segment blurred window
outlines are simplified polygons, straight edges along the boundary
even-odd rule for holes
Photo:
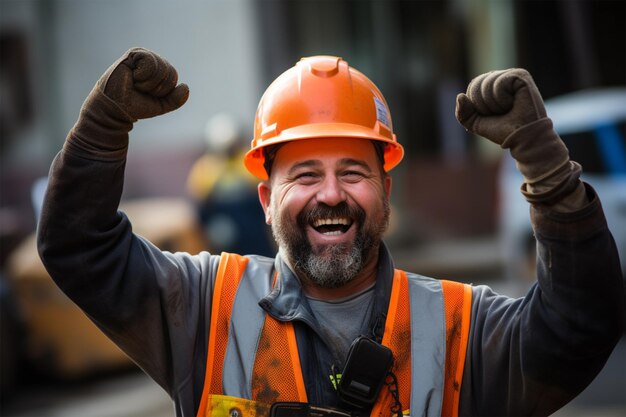
[[[583,166],[586,173],[603,174],[612,173],[623,169],[621,161],[626,160],[626,154],[624,154],[626,147],[626,121],[623,121],[618,124],[599,127],[604,132],[612,132],[617,134],[611,136],[609,141],[603,139],[607,137],[601,135],[598,130],[579,132],[561,135],[562,138],[569,150],[571,159],[577,161]],[[620,156],[613,153],[618,152],[622,157],[618,159],[617,166],[612,163],[612,157]]]

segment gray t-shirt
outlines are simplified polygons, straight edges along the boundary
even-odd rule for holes
[[[344,362],[352,342],[360,335],[368,333],[368,327],[371,315],[374,296],[374,285],[360,292],[345,298],[330,301],[311,298],[307,297],[308,302],[311,309],[328,344],[332,348],[338,359]]]

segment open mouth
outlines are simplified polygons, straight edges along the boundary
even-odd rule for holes
[[[340,217],[338,218],[324,218],[315,220],[311,225],[317,232],[323,234],[327,236],[335,236],[340,235],[348,231],[353,224],[353,220],[346,217]]]

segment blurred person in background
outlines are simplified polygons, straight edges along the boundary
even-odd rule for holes
[[[271,257],[275,252],[270,233],[264,222],[264,214],[258,202],[256,187],[257,181],[245,168],[241,162],[247,149],[244,147],[243,136],[237,123],[230,114],[220,113],[211,117],[206,125],[205,131],[206,153],[194,163],[187,180],[187,188],[195,203],[199,220],[203,227],[211,252],[218,253],[223,251],[247,254],[256,254]]]
[[[251,148],[244,158],[246,168],[259,179],[258,197],[279,248],[275,259],[253,255],[163,252],[133,232],[126,216],[118,211],[130,131],[137,120],[157,116],[181,107],[189,96],[188,86],[178,83],[176,69],[155,53],[139,48],[130,50],[106,71],[85,101],[77,121],[53,163],[38,232],[39,252],[50,274],[60,286],[137,364],[171,395],[177,416],[232,416],[549,415],[580,393],[601,369],[624,330],[625,309],[621,274],[615,246],[595,190],[578,179],[582,168],[572,160],[546,114],[541,96],[530,75],[523,69],[497,70],[475,78],[457,99],[457,118],[465,128],[510,150],[524,178],[521,191],[529,202],[538,248],[537,282],[524,298],[514,299],[494,293],[491,288],[429,278],[396,269],[382,238],[388,222],[392,180],[389,171],[402,160],[403,149],[393,133],[391,117],[384,97],[371,81],[340,58],[324,56],[304,58],[269,85],[258,106]]]

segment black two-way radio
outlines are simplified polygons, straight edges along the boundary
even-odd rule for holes
[[[374,404],[393,364],[393,353],[389,348],[365,336],[359,336],[351,345],[338,388],[339,399],[343,402],[357,408],[369,408]]]

